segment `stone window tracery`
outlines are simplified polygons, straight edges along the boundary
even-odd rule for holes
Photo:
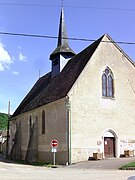
[[[114,81],[112,71],[107,67],[103,73],[102,78],[102,96],[105,97],[109,98],[114,97]]]

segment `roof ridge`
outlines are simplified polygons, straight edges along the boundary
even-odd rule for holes
[[[105,35],[116,47],[129,61],[134,67],[135,65],[135,63],[127,54],[114,40],[108,35],[110,34],[105,34]]]
[[[50,72],[45,75],[39,78],[31,89],[28,93],[24,98],[18,107],[13,114],[11,118],[14,116],[16,116],[17,113],[18,115],[18,110],[19,112],[21,107],[22,109],[22,105],[24,107],[29,101],[29,100],[35,96],[36,96],[41,92],[39,91],[42,85],[43,86],[42,82],[41,84],[42,78],[44,80],[46,77],[46,81],[44,84],[45,87],[43,88],[47,87],[47,86],[50,82],[51,72]],[[46,86],[45,85],[46,82]]]
[[[70,61],[76,57],[77,56],[79,56],[79,54],[80,54],[84,51],[88,51],[86,50],[93,46],[97,43],[99,43],[103,40],[102,39],[105,35],[106,34],[103,35],[91,44],[78,53],[72,58],[68,61]]]
[[[94,42],[89,46],[82,51],[70,60],[69,60],[64,68],[61,72],[60,74],[53,78],[50,78],[50,73],[47,74],[41,77],[35,84],[18,107],[12,117],[16,116],[20,114],[31,110],[43,105],[53,102],[66,96],[67,94],[70,90],[88,62],[100,43],[103,37],[103,36],[98,39],[98,40]]]

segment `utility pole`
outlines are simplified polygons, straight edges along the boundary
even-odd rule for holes
[[[8,116],[7,129],[7,137],[6,150],[6,158],[8,158],[9,144],[9,127],[10,123],[9,125],[10,113],[10,102],[9,100],[8,107]]]

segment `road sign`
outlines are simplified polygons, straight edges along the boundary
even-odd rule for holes
[[[58,144],[58,140],[54,139],[51,141],[52,152],[53,154],[53,165],[55,166],[56,159],[55,154],[57,151]]]
[[[54,138],[51,142],[51,146],[57,148],[58,146],[58,141],[55,139]]]
[[[53,147],[52,148],[51,152],[54,153],[58,152],[57,151],[57,148]]]

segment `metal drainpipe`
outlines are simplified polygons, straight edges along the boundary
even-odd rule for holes
[[[71,112],[69,98],[67,95],[66,100],[66,130],[67,128],[66,133],[67,144],[68,158],[68,164],[71,164]]]
[[[70,106],[69,111],[69,122],[70,126],[69,130],[70,136],[70,165],[71,163],[71,106]],[[69,101],[69,106],[70,104],[70,103]]]

